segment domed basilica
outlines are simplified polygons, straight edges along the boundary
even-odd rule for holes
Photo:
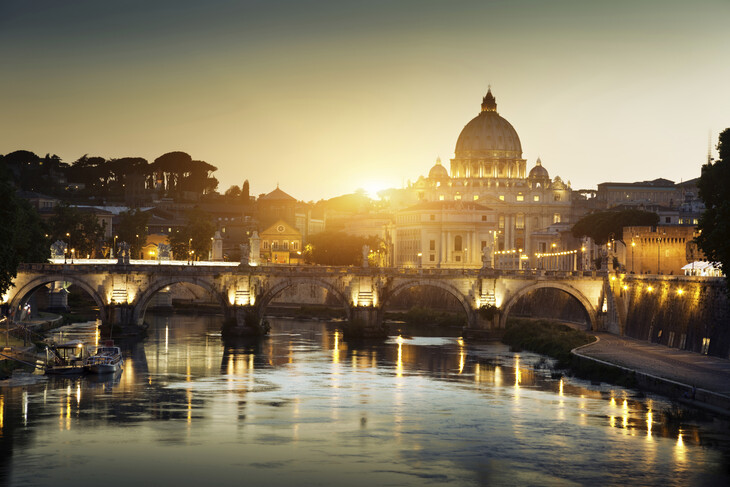
[[[550,251],[552,242],[556,241],[556,231],[568,226],[571,204],[571,188],[558,177],[552,179],[539,158],[528,174],[519,136],[513,126],[497,112],[496,100],[490,88],[482,101],[480,113],[466,124],[457,138],[454,155],[448,172],[438,159],[426,178],[422,176],[405,188],[389,190],[382,193],[396,211],[394,226],[390,232],[393,246],[393,264],[405,266],[444,267],[481,267],[483,259],[489,259],[494,266],[504,267],[504,258],[510,259],[509,267],[533,267],[536,253]]]

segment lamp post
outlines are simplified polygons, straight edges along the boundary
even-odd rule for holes
[[[188,265],[192,265],[192,238],[189,238],[188,255]]]

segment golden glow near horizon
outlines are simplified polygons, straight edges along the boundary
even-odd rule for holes
[[[162,23],[143,3],[125,6],[126,23],[117,21],[118,9],[66,9],[63,2],[50,2],[39,9],[34,2],[17,2],[13,12],[24,22],[7,22],[0,33],[6,62],[0,90],[15,94],[3,103],[1,154],[25,148],[40,154],[55,153],[68,163],[86,153],[108,157],[141,156],[151,160],[168,151],[183,150],[218,167],[219,191],[249,178],[253,195],[272,190],[277,184],[298,199],[314,201],[363,188],[370,194],[378,191],[382,180],[390,188],[426,174],[439,154],[447,167],[459,130],[476,114],[490,79],[501,114],[515,126],[530,165],[540,152],[550,170],[573,182],[573,188],[592,187],[623,172],[635,174],[635,180],[665,177],[676,181],[698,176],[707,147],[707,131],[724,129],[730,98],[722,96],[730,71],[723,63],[724,23],[730,12],[727,2],[710,0],[674,5],[657,16],[654,2],[594,3],[578,9],[573,2],[531,2],[528,16],[524,2],[510,2],[496,10],[491,3],[467,0],[462,8],[445,10],[440,1],[423,6],[413,2],[351,2],[345,6],[323,1],[302,9],[265,1],[253,8],[245,2],[229,2],[208,10],[202,23],[197,2],[179,0]],[[464,73],[433,77],[433,67],[469,63],[482,57],[483,45],[502,45],[486,65],[478,63]],[[597,151],[601,135],[622,126],[609,151]],[[619,23],[628,42],[615,43],[615,26]],[[199,32],[192,55],[187,34]],[[94,111],[96,117],[72,117],[80,110]],[[687,92],[688,103],[666,103]],[[519,28],[521,42],[504,42]],[[65,25],[64,36],[53,35],[56,25]],[[54,76],[44,76],[44,66],[53,66]],[[584,154],[591,154],[595,164],[583,164]],[[627,108],[634,114],[630,124],[624,122]],[[599,114],[586,125],[585,113]],[[154,63],[164,55],[165,69]],[[336,27],[332,25],[333,9],[338,12]],[[421,49],[426,42],[441,49]],[[534,76],[536,65],[541,74],[539,82]],[[274,164],[287,170],[272,171]]]

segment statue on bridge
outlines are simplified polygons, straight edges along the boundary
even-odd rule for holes
[[[171,258],[171,247],[169,244],[161,243],[157,245],[158,249],[158,260],[163,261],[169,261]]]
[[[491,267],[491,260],[490,250],[488,246],[484,246],[482,249],[482,269],[486,269]]]
[[[240,251],[240,264],[244,266],[245,266],[249,265],[250,251],[250,247],[248,243],[247,243],[239,245]]]
[[[368,266],[369,247],[367,244],[362,246],[362,266],[363,268],[367,268]]]
[[[130,245],[124,241],[119,244],[118,248],[117,259],[117,264],[127,265],[130,264]]]
[[[57,259],[64,258],[68,249],[68,245],[64,242],[60,240],[58,240],[52,244],[50,248],[51,256],[52,259]]]

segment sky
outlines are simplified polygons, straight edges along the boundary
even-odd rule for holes
[[[278,186],[299,200],[314,201],[355,191],[397,187],[426,174],[439,156],[447,167],[460,131],[477,114],[489,84],[497,100],[499,114],[513,125],[520,137],[529,172],[538,156],[552,177],[559,175],[577,190],[608,181],[640,181],[663,177],[677,182],[697,177],[720,131],[730,126],[729,1],[721,0],[672,1],[424,0],[263,0],[259,1],[199,0],[0,0],[0,155],[24,148],[40,155],[55,154],[70,163],[85,154],[107,157],[141,156],[151,161],[163,153],[180,150],[216,166],[220,192],[249,179],[252,194],[266,193]]]

